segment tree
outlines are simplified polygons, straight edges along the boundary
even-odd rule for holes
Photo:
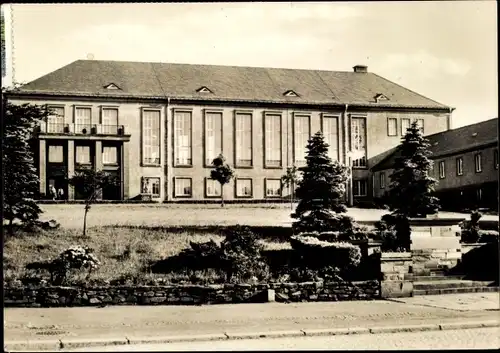
[[[290,206],[292,210],[293,208],[294,197],[295,191],[295,186],[297,183],[299,179],[298,170],[296,166],[295,165],[287,168],[286,172],[281,178],[281,190],[286,187],[290,187]]]
[[[39,121],[46,118],[48,112],[41,106],[30,104],[17,105],[6,102],[2,119],[3,138],[2,147],[3,181],[4,185],[3,196],[3,207],[4,219],[8,220],[9,233],[13,235],[13,224],[16,219],[24,225],[29,225],[35,223],[42,212],[35,201],[35,197],[39,191],[39,180],[34,163],[34,153],[30,145],[34,128]]]
[[[85,210],[83,224],[83,236],[86,236],[86,231],[87,215],[92,205],[105,187],[116,185],[118,181],[110,174],[103,171],[95,171],[94,169],[88,168],[89,169],[84,169],[75,173],[75,175],[68,179],[68,183],[80,191],[85,199]]]
[[[416,217],[424,217],[429,214],[435,214],[439,208],[439,200],[433,196],[434,188],[437,181],[428,175],[432,167],[432,162],[429,158],[431,151],[429,150],[430,144],[423,135],[416,122],[413,122],[405,135],[402,139],[402,144],[398,147],[397,156],[394,165],[394,170],[390,177],[391,182],[389,190],[386,195],[386,199],[390,210],[396,216],[402,216],[407,218]]]
[[[346,212],[345,201],[344,197],[345,191],[345,186],[348,176],[348,168],[337,161],[332,161],[328,155],[328,147],[321,132],[318,132],[309,139],[307,147],[306,166],[298,169],[303,173],[296,192],[299,203],[295,212],[290,216],[299,220],[293,224],[294,231],[318,231],[339,230],[344,219],[332,213],[338,214]]]
[[[214,159],[212,163],[214,167],[210,174],[212,179],[216,180],[221,186],[221,207],[224,207],[224,192],[223,188],[225,184],[229,183],[229,182],[234,176],[234,172],[229,164],[225,163],[225,159],[221,153],[219,156]]]

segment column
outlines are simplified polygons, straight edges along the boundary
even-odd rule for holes
[[[125,200],[129,198],[129,143],[125,142],[122,145],[122,151],[121,156],[122,154],[121,163],[122,186],[122,199]]]
[[[68,151],[67,149],[68,157],[67,155],[68,167],[67,171],[68,175],[68,178],[70,178],[74,175],[75,171],[75,153],[74,140],[68,140]],[[68,200],[74,200],[75,198],[74,187],[69,185],[68,186]]]
[[[39,190],[41,195],[45,195],[47,186],[46,185],[47,178],[46,173],[47,162],[46,158],[47,154],[46,145],[46,140],[39,140],[39,169],[38,167],[39,173]]]

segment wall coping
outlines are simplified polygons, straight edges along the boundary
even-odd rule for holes
[[[382,252],[381,255],[381,261],[392,261],[390,260],[396,261],[407,260],[411,260],[412,256],[411,252]]]
[[[457,225],[461,222],[465,221],[467,219],[463,218],[410,218],[409,220],[410,226],[442,226]]]

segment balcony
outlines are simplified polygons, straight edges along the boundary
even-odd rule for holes
[[[91,124],[63,124],[46,122],[42,122],[39,126],[38,133],[45,135],[90,135],[113,136],[125,136],[125,130],[123,125],[113,125]]]

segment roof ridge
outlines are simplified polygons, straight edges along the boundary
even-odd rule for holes
[[[388,79],[373,72],[370,72],[368,73],[376,76],[384,80],[400,87],[417,95],[428,100],[440,105],[442,105],[451,109],[455,109],[452,107],[447,105],[430,98],[421,94],[402,85]]]
[[[488,123],[499,119],[497,118],[493,118],[491,119],[490,119],[478,122],[472,124],[466,125],[456,128],[444,131],[443,131],[429,135],[425,135],[426,138],[433,137],[444,134],[450,132],[455,132],[459,131],[476,126],[482,124]]]

